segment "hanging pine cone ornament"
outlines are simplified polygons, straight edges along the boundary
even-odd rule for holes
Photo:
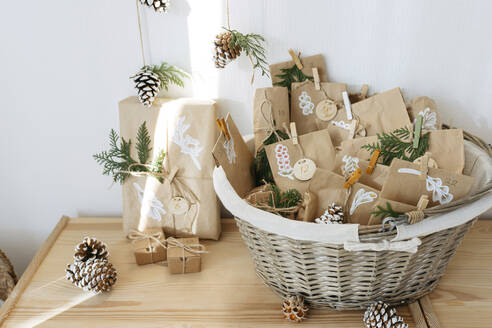
[[[109,255],[107,248],[105,243],[99,241],[95,238],[89,237],[85,237],[84,240],[75,247],[74,262],[85,262],[90,260],[101,259],[107,259]]]
[[[295,322],[299,323],[305,319],[309,309],[304,303],[304,299],[300,296],[291,296],[284,300],[282,306],[282,311],[285,319]]]
[[[319,218],[315,218],[315,222],[319,224],[343,224],[344,219],[344,215],[343,208],[339,206],[334,203],[330,204],[327,209]]]
[[[364,319],[363,320],[367,328],[408,328],[408,324],[404,323],[402,316],[398,316],[395,309],[387,304],[381,301],[373,303],[371,306],[369,306],[364,315]]]
[[[189,77],[188,73],[176,67],[163,62],[161,65],[152,65],[154,66],[146,65],[140,71],[129,78],[133,79],[139,100],[144,106],[149,107],[152,105],[159,92],[163,89],[167,91],[170,84],[175,84],[180,87],[184,87],[184,83],[182,79]]]
[[[140,0],[140,3],[143,5],[153,8],[156,12],[160,12],[165,13],[167,12],[170,4],[170,1],[168,0]]]
[[[75,285],[85,291],[90,291],[98,293],[109,291],[116,281],[117,279],[117,272],[111,263],[106,260],[100,259],[93,260],[90,260],[86,262],[76,262],[76,263],[67,265],[66,272],[66,279],[70,281]]]
[[[227,31],[216,36],[216,40],[214,41],[215,45],[215,53],[214,57],[216,68],[223,68],[230,62],[240,56],[242,48],[238,45],[231,47],[232,38],[233,36],[231,32]]]

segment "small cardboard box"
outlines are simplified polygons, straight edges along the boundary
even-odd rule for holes
[[[144,238],[146,239],[134,240],[133,242],[133,246],[136,262],[139,265],[141,265],[164,261],[167,259],[167,253],[165,248],[155,240],[151,238]],[[166,246],[165,236],[162,228],[150,228],[141,233],[156,236],[160,233],[159,241]]]
[[[199,254],[192,253],[178,246],[174,246],[169,243],[167,251],[168,265],[171,274],[193,273],[201,271],[201,255]],[[199,238],[177,238],[176,240],[186,245],[195,245],[199,244]]]

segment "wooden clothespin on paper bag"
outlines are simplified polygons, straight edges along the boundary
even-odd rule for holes
[[[422,211],[428,206],[429,200],[428,195],[422,195],[419,200],[417,206],[417,210]]]
[[[294,145],[297,145],[298,143],[298,137],[297,133],[296,126],[295,122],[291,122],[290,125],[290,130],[292,138],[292,141]]]
[[[422,126],[422,122],[423,118],[422,115],[418,115],[416,119],[415,127],[414,129],[413,148],[416,149],[419,147],[420,138],[421,136]]]
[[[230,136],[226,123],[224,118],[217,118],[216,121],[219,131],[221,131],[226,139],[226,140],[230,140],[231,137]]]
[[[349,177],[345,182],[343,186],[346,190],[347,189],[357,182],[360,178],[362,176],[362,172],[360,168],[357,168]]]
[[[351,105],[349,97],[347,92],[345,91],[343,91],[342,94],[344,105],[346,110],[347,120],[349,120],[349,121],[353,119],[353,117],[351,109]]]
[[[288,51],[291,56],[293,61],[298,68],[298,69],[302,70],[304,68],[301,61],[300,60],[299,55],[300,57],[300,54],[298,55],[295,53],[293,49],[289,49]]]
[[[367,175],[368,174],[372,174],[373,171],[377,163],[377,161],[381,152],[381,150],[377,149],[373,151],[369,164],[366,170]]]
[[[312,70],[314,82],[315,88],[316,90],[320,90],[320,79],[318,71],[319,70],[315,67],[313,67]]]

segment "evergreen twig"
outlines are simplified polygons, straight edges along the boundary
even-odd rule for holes
[[[287,87],[289,92],[291,91],[291,87],[292,83],[297,82],[302,82],[306,80],[313,80],[312,76],[305,75],[295,64],[290,68],[283,68],[279,71],[282,73],[275,76],[280,79],[282,79],[280,81],[276,82],[272,85],[277,86]]]
[[[249,33],[245,35],[236,30],[232,29],[228,29],[224,27],[224,29],[231,33],[232,37],[229,47],[233,49],[239,46],[246,54],[252,60],[253,70],[258,68],[261,72],[262,76],[264,75],[269,76],[269,72],[268,63],[266,57],[266,52],[264,44],[266,42],[264,37],[258,34]]]
[[[149,157],[150,153],[152,149],[150,146],[151,140],[146,126],[146,122],[143,122],[141,126],[139,127],[136,138],[137,142],[136,143],[136,148],[138,153],[138,157],[141,164],[145,164],[147,161]]]
[[[161,82],[161,88],[163,88],[167,91],[170,84],[172,83],[180,87],[184,87],[183,78],[189,78],[189,74],[182,70],[176,67],[165,62],[162,62],[161,65],[148,65],[141,68],[144,70],[149,70],[153,72],[158,75]]]
[[[390,165],[394,157],[412,162],[425,154],[429,147],[429,133],[422,134],[418,148],[413,148],[412,132],[409,127],[402,127],[404,128],[397,129],[390,133],[377,134],[378,142],[364,145],[360,148],[368,150],[371,154],[374,150],[378,149],[382,152],[379,157],[383,165]]]
[[[401,215],[403,215],[403,213],[402,212],[398,212],[393,210],[390,203],[388,202],[386,202],[386,208],[385,208],[380,205],[377,205],[376,208],[378,209],[370,213],[376,216],[376,217],[380,217],[381,221],[382,220],[387,217],[392,217],[396,218]]]
[[[278,209],[293,207],[299,204],[302,200],[302,196],[299,191],[295,189],[291,189],[285,192],[281,192],[279,188],[274,184],[271,185],[272,194],[269,199],[269,206]]]
[[[266,153],[265,149],[263,148],[258,151],[254,159],[252,167],[251,172],[255,180],[256,185],[259,186],[265,183],[274,183],[273,175],[269,163]],[[266,146],[277,142],[283,140],[285,140],[289,138],[288,134],[280,130],[275,130],[281,139],[279,141],[274,132],[262,143]]]

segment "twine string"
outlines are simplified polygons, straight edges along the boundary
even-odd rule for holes
[[[277,130],[275,126],[275,119],[273,113],[273,105],[269,99],[268,98],[266,92],[266,90],[264,90],[264,98],[260,105],[260,112],[267,126],[265,127],[256,128],[253,130],[258,131],[262,131],[266,132],[266,134],[265,138],[261,141],[261,145],[264,145],[264,143],[273,133],[276,137],[278,142],[282,139],[278,134],[276,130]],[[269,112],[265,114],[264,107],[265,104],[267,104],[269,109]]]
[[[142,57],[143,66],[146,66],[145,56],[143,39],[142,26],[141,21],[139,4],[139,0],[136,0],[137,19],[139,32],[140,40],[141,51]]]
[[[198,254],[208,253],[205,246],[200,244],[187,244],[183,243],[176,239],[172,237],[167,238],[168,248],[181,248],[182,250],[182,257],[181,255],[182,263],[182,273],[184,274],[186,271],[186,260],[185,251],[186,251],[193,254],[200,255]]]

